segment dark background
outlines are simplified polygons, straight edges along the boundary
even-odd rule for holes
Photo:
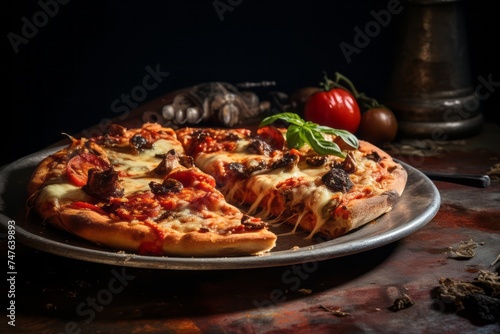
[[[1,166],[63,139],[62,133],[73,134],[98,123],[104,118],[117,117],[111,107],[112,101],[141,84],[148,66],[170,73],[156,88],[147,92],[146,102],[177,89],[208,81],[225,81],[230,83],[270,80],[277,84],[273,89],[289,93],[302,86],[316,85],[321,81],[323,71],[330,73],[339,72],[351,78],[361,90],[374,97],[382,98],[389,82],[397,45],[393,42],[400,23],[397,16],[358,54],[353,54],[351,64],[347,62],[339,47],[340,42],[353,43],[355,26],[362,28],[373,19],[369,11],[386,9],[388,1],[298,1],[220,0],[219,3],[236,4],[220,18],[212,1],[81,1],[73,0],[58,6],[57,11],[26,44],[20,44],[17,54],[8,39],[9,32],[22,35],[23,17],[33,23],[33,16],[42,9],[39,1],[10,1],[2,2],[5,26],[3,35],[4,55],[4,101],[1,119]],[[493,80],[500,82],[498,61],[500,41],[498,23],[500,13],[494,1],[464,1],[472,84],[477,85],[477,77],[493,75]],[[500,92],[494,92],[482,105],[482,111],[487,121],[498,122]],[[42,0],[44,4],[56,0]]]

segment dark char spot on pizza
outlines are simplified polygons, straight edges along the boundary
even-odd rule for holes
[[[376,162],[379,163],[382,159],[378,153],[379,152],[373,151],[371,153],[366,155],[367,160],[368,159]]]

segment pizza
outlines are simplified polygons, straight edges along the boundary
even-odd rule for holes
[[[234,206],[225,201],[224,196],[216,189],[214,178],[198,169],[193,163],[192,158],[186,155],[173,130],[156,124],[148,123],[139,128],[127,129],[119,125],[111,125],[105,135],[79,139],[71,138],[71,144],[61,149],[42,160],[33,173],[28,188],[28,207],[36,212],[51,225],[94,243],[115,249],[145,255],[216,256],[258,254],[275,247],[276,235],[268,230],[267,224],[260,219],[245,214]]]
[[[218,188],[229,202],[243,208],[247,213],[278,224],[285,223],[292,227],[291,234],[299,229],[309,232],[308,239],[318,234],[327,238],[336,238],[372,221],[386,212],[390,211],[403,192],[407,181],[407,171],[381,149],[365,141],[360,141],[357,149],[349,149],[346,157],[333,155],[320,155],[306,145],[299,149],[286,149],[284,138],[284,128],[281,132],[266,126],[256,135],[247,129],[182,128],[176,131],[177,135],[189,156],[193,157],[194,163],[204,172],[214,176]],[[336,138],[326,136],[333,143]]]
[[[116,124],[110,125],[105,133],[88,138],[70,138],[71,143],[44,158],[36,167],[28,183],[28,210],[39,216],[42,222],[80,238],[108,248],[142,255],[202,257],[221,256],[262,255],[273,249],[279,236],[272,230],[275,223],[290,225],[290,233],[300,230],[307,231],[310,236],[321,235],[327,238],[336,238],[372,221],[391,209],[404,190],[407,176],[405,170],[381,149],[367,142],[359,141],[359,147],[345,147],[341,155],[320,155],[307,145],[297,148],[287,148],[285,127],[266,126],[256,131],[243,128],[168,128],[156,123],[146,123],[137,128],[129,128]],[[334,142],[339,140],[333,135],[325,135],[325,139]]]

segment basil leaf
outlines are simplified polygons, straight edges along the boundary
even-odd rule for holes
[[[281,120],[291,124],[299,125],[300,126],[304,124],[304,121],[297,114],[293,113],[280,113],[265,118],[261,121],[260,126],[261,127],[269,125],[278,120]]]
[[[359,147],[359,142],[356,136],[347,131],[344,132],[346,133],[342,132],[337,135],[340,136],[346,144],[347,144],[353,148],[356,149]]]
[[[301,131],[302,127],[294,124],[291,124],[288,128],[286,134],[286,140],[288,144],[289,148],[291,148],[300,149],[305,143],[301,136]]]
[[[353,135],[353,134],[346,130],[339,129],[335,129],[330,127],[317,125],[316,128],[321,132],[327,134],[332,134],[338,136],[342,138],[344,142],[353,148],[357,149],[359,146],[359,142],[356,136]]]
[[[333,155],[338,156],[345,159],[345,155],[342,152],[337,144],[331,141],[324,139],[321,133],[307,127],[302,127],[303,132],[302,133],[305,138],[307,143],[313,148],[315,152],[321,155]]]
[[[289,148],[293,148],[300,149],[306,142],[317,154],[324,155],[334,155],[345,159],[345,155],[337,144],[324,138],[322,134],[329,134],[341,137],[343,141],[354,149],[359,148],[359,141],[353,134],[345,130],[336,129],[326,126],[322,126],[312,122],[303,120],[299,115],[295,113],[286,112],[277,114],[264,118],[261,122],[260,127],[266,126],[271,124],[278,120],[281,120],[288,123],[288,128],[286,134],[286,140]]]

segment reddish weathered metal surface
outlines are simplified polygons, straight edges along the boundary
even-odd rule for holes
[[[20,244],[16,248],[17,277],[15,302],[16,310],[15,328],[8,325],[6,316],[0,323],[0,332],[25,333],[329,333],[336,332],[361,333],[499,333],[499,324],[480,325],[446,308],[446,304],[436,298],[432,292],[439,285],[438,278],[445,277],[467,281],[475,278],[479,270],[499,271],[500,264],[490,265],[500,252],[500,181],[493,177],[490,188],[474,188],[441,182],[435,182],[442,197],[442,205],[436,216],[422,229],[398,242],[359,254],[326,261],[274,268],[218,271],[175,271],[117,267],[69,259],[34,250]],[[477,151],[460,149],[423,159],[418,167],[427,170],[484,173],[499,160],[499,152],[489,149]],[[448,257],[448,247],[470,239],[478,243],[474,257],[468,260],[457,260]],[[416,304],[395,313],[388,308],[402,293],[408,294]],[[348,313],[344,316],[335,315],[323,307]],[[1,242],[2,255],[7,253],[6,242]]]

